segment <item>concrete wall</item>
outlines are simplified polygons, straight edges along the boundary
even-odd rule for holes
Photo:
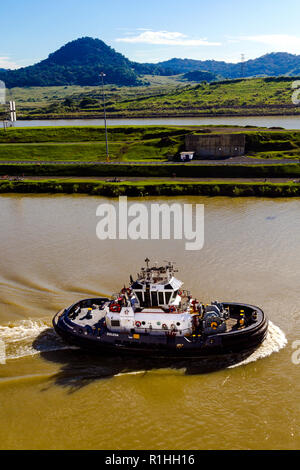
[[[195,151],[195,158],[219,159],[237,156],[241,156],[245,154],[245,135],[241,134],[209,134],[199,135],[191,134],[186,136],[185,141],[186,151]]]

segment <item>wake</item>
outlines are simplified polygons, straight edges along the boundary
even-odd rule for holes
[[[29,319],[9,324],[8,326],[0,326],[0,340],[5,347],[2,352],[2,356],[5,355],[6,360],[10,360],[22,358],[39,354],[42,352],[51,352],[71,348],[57,336],[50,322],[43,320],[31,320]],[[38,346],[32,346],[38,337],[43,334],[42,341],[39,342]],[[5,358],[2,357],[2,363]]]
[[[280,328],[270,321],[269,320],[269,324],[267,336],[265,340],[257,350],[251,355],[246,359],[241,362],[228,367],[233,368],[248,364],[259,360],[268,357],[274,353],[278,352],[282,349],[287,345],[287,339],[284,333]]]

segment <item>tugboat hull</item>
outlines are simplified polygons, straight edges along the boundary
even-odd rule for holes
[[[53,320],[54,330],[68,343],[84,349],[102,354],[134,355],[134,356],[174,358],[181,359],[188,358],[203,359],[207,358],[216,359],[226,359],[236,361],[237,357],[242,359],[248,356],[259,347],[266,337],[268,328],[268,321],[263,311],[257,307],[251,305],[234,303],[223,303],[224,307],[229,310],[232,318],[238,317],[238,312],[245,311],[247,316],[255,312],[256,316],[256,321],[242,327],[232,327],[228,332],[206,335],[202,333],[188,336],[175,336],[167,334],[155,336],[148,333],[141,334],[134,332],[115,333],[103,328],[80,327],[68,317],[74,306],[57,313]],[[109,299],[92,299],[91,301],[106,301]]]

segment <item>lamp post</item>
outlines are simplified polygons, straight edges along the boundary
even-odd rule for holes
[[[103,72],[101,72],[100,75],[102,83],[102,87],[103,103],[104,116],[105,130],[106,148],[106,161],[109,162],[110,160],[109,156],[108,139],[107,127],[106,110],[105,96],[104,89],[104,77],[107,75]]]

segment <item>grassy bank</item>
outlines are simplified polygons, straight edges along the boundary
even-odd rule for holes
[[[166,165],[152,164],[146,164],[142,165],[134,164],[111,165],[107,164],[90,165],[84,164],[50,164],[0,164],[0,175],[21,176],[46,176],[100,177],[118,176],[119,177],[143,177],[147,178],[156,177],[168,177],[203,178],[207,177],[214,178],[295,178],[300,177],[300,165],[295,163],[289,164],[249,165],[222,165],[170,164]]]
[[[155,181],[116,183],[111,183],[100,181],[79,181],[44,180],[36,181],[29,180],[20,182],[4,181],[0,181],[0,193],[26,193],[43,194],[47,193],[56,194],[85,194],[112,197],[126,196],[131,197],[162,196],[185,196],[189,195],[198,196],[219,196],[242,197],[300,197],[300,184],[288,183],[235,183],[233,182],[227,183],[215,181],[214,182],[196,183],[163,182],[159,184]]]
[[[5,131],[0,128],[0,143],[42,143],[49,142],[53,143],[72,142],[86,142],[105,141],[105,131],[104,126],[56,126],[46,127],[41,127],[10,128]],[[157,138],[171,137],[175,137],[189,133],[193,127],[165,126],[109,126],[108,131],[108,138],[110,142],[133,141],[145,141]]]
[[[160,126],[113,126],[108,129],[109,151],[111,160],[120,161],[165,161],[178,156],[179,152],[185,148],[185,135],[190,134],[244,133],[246,137],[246,154],[257,158],[280,159],[300,159],[300,131],[272,130],[265,130],[254,128],[246,128],[219,126],[190,126],[186,127]],[[99,126],[91,127],[65,127],[12,128],[5,131],[0,128],[0,160],[9,161],[17,160],[22,161],[30,160],[41,161],[57,161],[100,162],[106,160],[105,132],[104,127]]]
[[[40,128],[12,128],[5,131],[0,129],[0,160],[19,160],[55,161],[59,160],[86,161],[102,161],[106,159],[105,131],[103,127],[42,127]],[[184,136],[192,131],[188,129],[162,126],[125,127],[110,127],[108,133],[110,160],[126,161],[135,160],[165,160],[169,157],[177,155],[180,150],[184,145]]]
[[[251,115],[300,114],[300,107],[292,104],[292,84],[295,78],[291,77],[280,77],[278,78],[262,78],[230,80],[202,84],[166,94],[162,96],[152,97],[124,102],[119,102],[109,107],[108,111],[112,114],[118,112],[130,117],[142,115],[146,116],[155,113],[160,116],[168,115],[177,116],[209,115],[213,116],[224,115]]]
[[[261,115],[288,114],[300,114],[300,107],[292,104],[291,97],[293,92],[292,87],[293,77],[261,78],[230,80],[197,85],[183,80],[182,76],[168,77],[147,77],[148,86],[128,87],[106,86],[107,105],[109,117],[145,117],[176,116]],[[18,104],[18,117],[30,119],[66,118],[102,118],[103,114],[101,91],[100,87],[91,87],[44,87],[18,88],[12,89],[12,95]]]

